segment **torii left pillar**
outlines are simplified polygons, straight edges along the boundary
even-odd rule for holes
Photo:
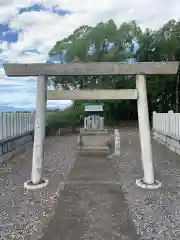
[[[44,157],[44,144],[45,134],[46,114],[47,94],[47,83],[44,76],[38,76],[37,81],[36,105],[35,129],[34,134],[33,157],[32,162],[32,167],[31,180],[25,182],[24,187],[25,189],[32,190],[40,189],[46,187],[48,184],[48,180],[44,180],[42,177],[42,173]]]

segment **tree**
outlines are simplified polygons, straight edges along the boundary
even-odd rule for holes
[[[68,62],[88,62],[92,61],[99,62],[113,62],[124,61],[128,58],[135,58],[139,61],[165,61],[180,60],[180,23],[173,20],[169,21],[159,29],[155,31],[148,29],[144,31],[133,21],[121,24],[119,28],[112,19],[104,23],[100,22],[94,27],[85,25],[78,28],[68,37],[57,42],[50,53],[65,53],[64,59]],[[147,76],[148,97],[149,107],[152,110],[163,111],[174,110],[179,111],[179,78],[172,76]],[[115,89],[130,88],[135,88],[135,81],[134,77],[129,77],[119,76],[115,77],[103,76],[92,76],[87,77],[79,76],[71,77],[52,77],[51,79],[56,87],[67,89],[100,88],[111,88]],[[126,116],[126,118],[137,117],[136,104],[129,101],[105,101],[105,115],[117,120]],[[140,47],[135,52],[133,41]],[[78,106],[77,102],[75,101],[73,106]]]

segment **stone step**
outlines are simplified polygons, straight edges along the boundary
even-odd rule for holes
[[[110,153],[109,148],[105,146],[90,146],[86,147],[78,148],[77,152],[81,155],[86,156],[108,156]]]
[[[89,136],[94,135],[92,136],[101,135],[109,135],[109,134],[108,130],[104,129],[105,130],[87,130],[89,131],[84,130],[80,131],[80,135],[83,136]]]

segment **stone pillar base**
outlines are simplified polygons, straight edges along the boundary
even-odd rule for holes
[[[28,181],[24,183],[24,189],[29,190],[36,190],[44,188],[48,185],[49,181],[48,180],[44,180],[44,179],[38,184],[33,184],[32,180],[28,180]]]
[[[147,189],[152,190],[157,189],[161,187],[161,182],[160,182],[157,180],[155,180],[154,184],[148,184],[144,183],[143,179],[137,179],[136,181],[136,185],[141,188],[143,189]]]

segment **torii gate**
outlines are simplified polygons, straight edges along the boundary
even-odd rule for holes
[[[44,187],[48,184],[48,180],[43,180],[42,175],[42,170],[44,154],[45,123],[46,109],[46,100],[69,100],[104,99],[130,99],[137,100],[138,117],[139,125],[142,164],[144,175],[142,179],[135,180],[137,185],[142,188],[155,189],[161,186],[161,183],[154,179],[154,172],[152,158],[152,154],[150,130],[148,112],[146,81],[146,75],[173,75],[177,74],[179,66],[179,62],[138,62],[134,63],[116,62],[111,62],[99,63],[74,63],[66,64],[46,63],[24,64],[4,64],[5,72],[7,76],[12,77],[37,76],[36,110],[34,141],[32,165],[32,172],[31,179],[24,184],[25,189],[39,189]],[[66,91],[62,90],[58,91],[47,91],[47,83],[44,76],[77,76],[84,75],[82,76],[125,75],[136,75],[136,89],[110,90],[84,90]]]

